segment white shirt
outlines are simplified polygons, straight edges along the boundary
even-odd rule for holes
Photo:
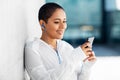
[[[57,41],[57,48],[58,54],[57,56],[57,52],[49,45],[43,41],[39,39],[34,39],[36,40],[26,43],[25,50],[25,66],[28,73],[31,79],[32,80],[87,80],[89,79],[90,69],[93,64],[94,63],[86,61],[85,64],[83,61],[86,57],[84,53],[80,47],[74,49],[71,45],[64,41],[60,40]]]

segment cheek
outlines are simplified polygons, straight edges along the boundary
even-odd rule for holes
[[[64,25],[64,29],[66,30],[67,29],[67,25],[68,24]]]
[[[51,34],[55,33],[57,29],[53,27],[49,27],[48,29],[47,27],[47,32],[49,32]]]
[[[56,25],[50,25],[52,26],[48,26],[48,30],[53,31],[51,32],[55,32],[59,27]]]

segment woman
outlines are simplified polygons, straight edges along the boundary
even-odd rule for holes
[[[35,39],[34,41],[26,43],[25,52],[25,65],[26,69],[32,80],[87,80],[89,79],[90,69],[96,60],[96,58],[93,51],[92,52],[92,47],[90,44],[90,42],[86,42],[82,45],[74,49],[71,45],[66,42],[62,40],[64,32],[67,27],[66,19],[66,15],[64,9],[59,5],[55,3],[46,3],[40,8],[39,13],[39,22],[41,26],[42,30],[42,35],[40,39]]]

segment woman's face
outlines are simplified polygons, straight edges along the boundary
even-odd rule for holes
[[[45,32],[46,31],[48,37],[52,39],[62,39],[63,37],[64,32],[67,26],[66,21],[66,15],[64,11],[65,10],[60,9],[56,9],[54,13],[52,15],[48,20],[48,21],[45,25],[45,30],[46,28]]]

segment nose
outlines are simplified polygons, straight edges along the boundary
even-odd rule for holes
[[[65,23],[61,23],[60,25],[60,29],[66,29],[67,28],[67,24]]]

